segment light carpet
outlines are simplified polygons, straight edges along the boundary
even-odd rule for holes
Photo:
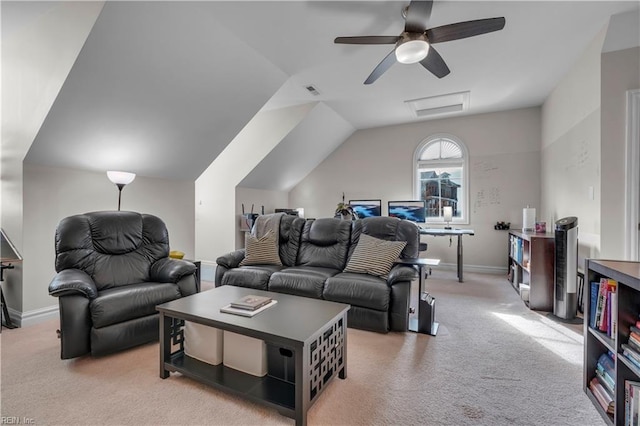
[[[545,314],[528,310],[503,276],[466,273],[464,283],[457,282],[454,271],[435,271],[427,281],[428,290],[436,297],[436,319],[441,325],[436,337],[408,332],[383,334],[348,329],[348,376],[346,380],[334,379],[309,412],[308,423],[314,425],[600,425],[604,423],[582,390],[583,339],[581,325],[566,325]],[[65,361],[59,359],[59,342],[56,336],[57,320],[19,329],[3,330],[1,335],[1,415],[32,419],[38,425],[291,425],[295,422],[270,409],[224,393],[177,374],[163,380],[159,378],[158,343],[150,344],[113,355],[99,358],[84,357]]]

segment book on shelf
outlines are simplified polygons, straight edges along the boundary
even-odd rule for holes
[[[248,317],[252,317],[265,310],[271,307],[277,303],[277,300],[271,300],[270,302],[256,309],[252,310],[241,308],[235,308],[230,305],[232,304],[225,305],[224,307],[220,308],[220,312],[238,315]]]
[[[640,382],[636,381],[625,380],[625,384],[624,388],[625,394],[625,411],[624,422],[625,426],[638,426],[638,414],[640,402]]]
[[[600,306],[600,314],[598,320],[597,329],[601,331],[606,331],[606,327],[602,325],[606,323],[607,307],[607,286],[601,281],[600,290],[599,300]]]
[[[613,399],[613,398],[615,394],[614,387],[603,375],[601,371],[597,370],[596,373],[596,378],[597,376],[599,382],[610,397]]]
[[[617,285],[616,288],[611,294],[611,327],[609,331],[609,337],[614,338],[617,332],[617,317],[618,313],[617,311],[618,307],[617,294]]]
[[[254,310],[259,308],[271,302],[272,298],[267,296],[247,295],[233,302],[231,302],[230,306],[237,309]]]
[[[589,320],[590,318],[589,324],[591,328],[595,328],[596,324],[596,319],[597,305],[599,289],[600,285],[599,282],[591,282],[590,305],[590,313]]]
[[[632,339],[628,339],[627,345],[634,349],[635,351],[640,353],[640,347],[637,343],[637,342]]]
[[[623,351],[623,355],[635,363],[640,366],[640,350],[637,348],[629,344],[624,344],[624,342],[621,346],[621,347]]]
[[[589,323],[590,327],[601,332],[606,333],[609,337],[613,337],[617,329],[617,282],[603,277],[599,282],[591,282],[590,293],[590,318]]]
[[[599,358],[596,364],[596,372],[599,372],[607,383],[612,389],[615,389],[615,364],[610,353],[603,353]]]
[[[627,350],[623,350],[623,355],[635,369],[636,371],[640,372],[640,361],[639,361]]]
[[[608,394],[600,383],[597,377],[594,377],[590,382],[589,388],[590,388],[596,399],[603,409],[609,414],[613,414],[615,406],[614,399],[610,396]]]
[[[640,347],[640,334],[631,331],[629,335],[629,343],[634,345],[636,347]]]

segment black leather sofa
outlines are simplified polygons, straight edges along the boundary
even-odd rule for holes
[[[57,273],[49,285],[49,294],[59,298],[61,359],[69,359],[90,353],[94,356],[103,355],[159,339],[159,326],[156,305],[192,294],[197,293],[196,266],[191,262],[169,258],[169,239],[165,223],[156,216],[132,212],[104,211],[81,214],[65,218],[58,224],[55,237],[56,257],[55,265]]]
[[[416,270],[410,266],[394,265],[386,279],[368,274],[343,271],[355,249],[362,234],[389,241],[406,241],[406,245],[401,253],[401,258],[416,258],[419,252],[419,229],[414,223],[390,217],[374,217],[350,221],[331,218],[308,220],[285,214],[281,220],[279,228],[279,254],[282,265],[239,265],[245,255],[245,249],[240,249],[217,258],[215,286],[233,285],[309,297],[350,304],[351,308],[348,313],[348,326],[378,332],[407,331],[408,323],[411,281],[417,276]]]

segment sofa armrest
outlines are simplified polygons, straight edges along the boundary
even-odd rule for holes
[[[58,297],[75,294],[75,295],[80,294],[89,299],[93,299],[97,297],[98,293],[93,279],[83,271],[78,269],[66,269],[57,273],[56,275],[50,283],[48,288],[50,296]]]
[[[390,286],[395,284],[399,282],[410,281],[416,278],[418,273],[415,268],[411,266],[401,265],[395,265],[390,271],[388,275],[387,282]]]
[[[237,268],[242,260],[244,259],[245,255],[245,249],[239,249],[232,252],[226,254],[217,258],[216,261],[217,264],[223,266],[228,269]]]
[[[170,258],[166,257],[158,260],[151,265],[150,272],[150,280],[163,283],[171,282],[172,283],[177,283],[185,276],[190,275],[195,273],[197,268],[194,264],[188,261]]]

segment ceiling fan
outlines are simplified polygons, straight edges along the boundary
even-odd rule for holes
[[[426,25],[430,17],[433,1],[412,1],[404,8],[402,14],[405,20],[405,29],[399,36],[360,36],[338,37],[333,41],[338,44],[357,44],[361,45],[374,44],[396,44],[395,48],[380,62],[363,84],[372,84],[397,61],[406,64],[419,63],[438,78],[442,78],[451,72],[438,52],[433,48],[433,44],[466,38],[491,32],[502,30],[505,25],[505,17],[482,19],[462,22],[426,29]]]

